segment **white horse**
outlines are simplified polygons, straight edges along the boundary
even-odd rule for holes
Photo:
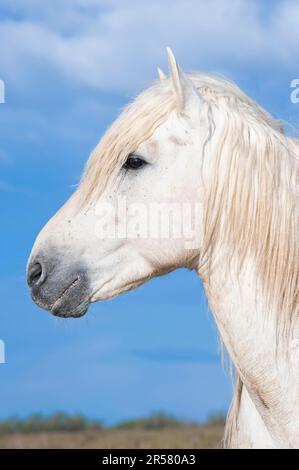
[[[28,265],[28,281],[34,302],[56,315],[67,317],[84,315],[90,302],[107,299],[138,286],[151,278],[183,266],[196,270],[202,281],[222,340],[235,367],[237,378],[233,401],[227,422],[224,443],[225,447],[264,448],[299,448],[299,385],[298,288],[299,261],[298,252],[298,141],[285,135],[280,125],[255,102],[242,93],[238,87],[222,79],[202,74],[186,76],[177,64],[172,52],[168,49],[170,75],[167,79],[160,70],[160,80],[133,101],[109,129],[91,155],[81,182],[75,193],[43,229],[35,242]],[[125,236],[128,210],[137,203],[147,208],[152,204],[188,204],[196,208],[197,229],[191,237],[183,236],[157,237],[144,235],[142,222],[134,236]],[[113,225],[113,236],[102,237],[98,224],[104,216],[106,229]],[[120,197],[125,197],[127,205],[121,217],[116,209]],[[179,231],[182,219],[174,217],[174,229]],[[115,214],[106,207],[115,208]]]

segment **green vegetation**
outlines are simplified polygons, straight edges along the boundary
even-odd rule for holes
[[[157,412],[149,416],[149,417],[126,421],[119,424],[114,427],[117,429],[139,429],[150,430],[170,428],[177,428],[188,424],[182,421],[181,421],[174,417],[174,416],[159,412]]]
[[[6,420],[0,421],[0,434],[19,433],[52,432],[61,432],[96,431],[103,430],[105,426],[99,421],[91,420],[79,414],[71,415],[62,412],[58,412],[51,415],[34,414],[26,418],[11,418]],[[160,412],[156,412],[148,417],[126,421],[105,429],[126,430],[150,430],[177,429],[189,426],[197,426],[196,424],[180,420],[171,415]],[[205,424],[218,425],[224,426],[225,418],[223,413],[212,413]]]
[[[62,412],[58,412],[48,416],[40,414],[35,414],[23,419],[17,418],[11,418],[0,422],[0,434],[19,432],[20,433],[43,432],[69,432],[91,430],[98,430],[102,428],[101,424],[97,421],[91,421],[80,415],[69,415]]]

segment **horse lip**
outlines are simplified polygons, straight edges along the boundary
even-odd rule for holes
[[[69,294],[70,290],[78,284],[79,281],[80,283],[80,276],[77,276],[63,291],[62,293],[54,303],[51,309],[51,310],[55,311],[56,307],[59,306],[60,303],[62,303],[63,299]]]
[[[85,300],[82,302],[74,309],[69,313],[64,313],[63,310],[59,311],[59,309],[55,308],[55,310],[52,306],[51,312],[53,315],[58,317],[65,318],[78,318],[84,316],[87,311],[89,307],[89,300]]]
[[[51,313],[56,316],[65,317],[63,318],[70,317],[78,317],[82,316],[87,312],[89,304],[89,299],[85,299],[77,306],[70,312],[64,312],[65,308],[63,305],[64,301],[68,298],[74,288],[80,283],[81,279],[80,274],[73,279],[73,280],[63,291],[58,298],[54,303],[50,309]]]

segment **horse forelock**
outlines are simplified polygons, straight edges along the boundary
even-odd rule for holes
[[[82,205],[97,199],[104,189],[111,175],[120,168],[129,153],[134,152],[138,146],[150,137],[158,126],[165,120],[170,112],[175,109],[175,102],[172,88],[169,78],[158,82],[142,93],[126,107],[120,115],[108,129],[89,157],[79,188]],[[259,105],[249,98],[234,84],[224,79],[210,75],[194,74],[189,76],[199,91],[208,103],[216,105],[221,98],[242,108],[247,107],[257,113],[262,120],[266,121],[276,129],[281,125],[273,119]]]

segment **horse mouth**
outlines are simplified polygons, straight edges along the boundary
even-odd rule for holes
[[[83,273],[78,273],[69,281],[63,289],[59,289],[59,285],[63,284],[63,276],[53,279],[50,285],[43,285],[37,288],[31,289],[31,296],[34,302],[40,307],[58,317],[67,318],[71,317],[76,318],[83,316],[87,312],[90,302],[90,293],[87,278]]]
[[[82,301],[82,295],[81,288],[82,280],[79,274],[63,291],[58,298],[54,303],[50,309],[50,312],[55,316],[66,318],[70,317],[77,318],[83,316],[87,311],[90,303],[89,298],[84,298]]]

